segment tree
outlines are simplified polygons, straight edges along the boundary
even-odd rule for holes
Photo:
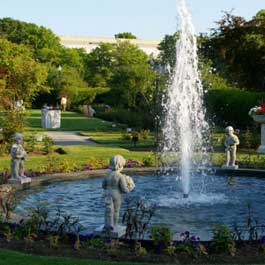
[[[243,18],[226,12],[221,20],[217,23],[218,27],[213,30],[208,40],[203,44],[203,48],[202,50],[205,56],[213,61],[214,66],[221,75],[230,81],[233,85],[242,89],[255,90],[260,90],[265,88],[264,68],[265,68],[265,21],[264,10],[260,10],[251,20],[247,21]]]
[[[31,23],[21,22],[23,21],[16,20],[9,18],[0,19],[0,30],[1,36],[5,38],[14,43],[20,44],[24,44],[30,47],[34,51],[34,55],[37,59],[41,60],[42,58],[38,55],[42,54],[42,49],[47,50],[52,50],[56,51],[62,48],[59,37],[58,37],[49,29],[44,28],[46,27],[40,26],[40,27],[35,24]]]
[[[159,43],[158,48],[160,51],[159,58],[158,56],[159,61],[159,65],[160,64],[165,67],[169,67],[169,71],[172,73],[174,66],[175,68],[176,60],[176,43],[179,37],[179,33],[177,31],[175,34],[171,35],[165,35],[164,39]]]
[[[117,45],[114,57],[114,61],[113,74],[110,83],[112,97],[114,104],[127,108],[131,109],[135,109],[140,106],[144,107],[148,106],[152,98],[154,86],[154,81],[155,75],[150,66],[148,62],[148,56],[141,50],[136,46],[128,42],[119,42]]]
[[[119,33],[115,34],[115,39],[137,39],[137,37],[130,32],[121,32],[123,33]]]
[[[47,70],[46,66],[35,61],[32,57],[32,51],[24,45],[20,45],[12,43],[5,39],[0,39],[0,110],[5,114],[1,116],[1,124],[3,127],[4,141],[10,141],[14,132],[19,129],[20,131],[23,126],[23,121],[19,112],[14,105],[15,101],[19,100],[23,100],[25,106],[30,106],[33,99],[42,91],[49,91],[49,88],[45,85],[47,77]]]
[[[84,59],[85,69],[85,79],[88,84],[93,87],[108,87],[108,85],[113,74],[114,52],[116,48],[113,44],[105,43],[100,43],[98,47],[91,51],[91,53],[87,54]]]

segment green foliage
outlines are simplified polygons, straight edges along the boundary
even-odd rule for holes
[[[96,116],[104,120],[111,121],[118,123],[124,124],[129,127],[136,128],[134,129],[147,128],[154,128],[154,120],[150,119],[150,114],[147,112],[140,112],[132,110],[128,110],[121,108],[112,108],[112,110],[108,112],[97,112]]]
[[[179,38],[179,34],[177,31],[175,34],[171,35],[165,35],[164,39],[161,41],[158,47],[158,48],[160,51],[160,53],[158,59],[160,64],[167,67],[168,66],[170,66],[170,71],[172,74],[173,70],[173,69],[176,63],[176,42]]]
[[[147,139],[149,135],[150,131],[151,130],[140,130],[139,135],[140,139]]]
[[[110,91],[105,98],[105,102],[113,106],[119,106],[123,108],[136,109],[137,107],[148,108],[152,102],[152,97],[154,86],[154,73],[148,63],[148,56],[136,46],[127,41],[117,42],[117,45],[107,44],[101,44],[88,55],[85,59],[86,69],[85,78],[92,87],[94,86],[109,87]]]
[[[152,227],[150,233],[151,233],[151,237],[154,241],[155,245],[160,245],[164,248],[168,247],[171,243],[172,239],[172,233],[168,227],[164,225],[159,225],[161,226],[156,226]]]
[[[184,254],[188,256],[195,256],[196,252],[196,247],[190,242],[185,242],[183,243],[182,243],[176,246],[176,253],[179,253]]]
[[[137,37],[130,32],[121,32],[123,33],[119,33],[115,34],[115,39],[136,39]]]
[[[74,93],[71,98],[72,102],[72,104],[76,106],[86,104],[90,105],[91,104],[92,104],[96,97],[100,95],[104,94],[110,91],[110,89],[108,88],[93,87],[93,88],[86,87],[84,88],[79,88],[75,89],[75,95]],[[74,91],[74,89],[70,89],[71,93],[73,93]],[[68,94],[69,96],[69,93]]]
[[[126,204],[124,213],[122,219],[122,223],[126,225],[126,232],[125,237],[130,239],[134,238],[139,239],[144,239],[145,233],[146,233],[151,220],[155,213],[156,209],[157,208],[153,205],[148,205],[139,197],[135,198],[131,198],[127,197],[125,200]]]
[[[113,74],[114,55],[115,47],[113,44],[104,43],[100,43],[98,47],[93,50],[88,54],[84,57],[85,71],[85,79],[90,86],[95,87],[108,87],[111,78]]]
[[[213,236],[212,240],[210,244],[210,248],[211,252],[216,253],[227,253],[231,255],[232,256],[234,256],[236,252],[236,248],[232,233],[229,228],[223,225],[217,225],[213,227]]]
[[[155,75],[147,61],[149,60],[146,54],[136,46],[127,42],[119,42],[116,47],[114,64],[113,73],[110,84],[111,89],[110,93],[112,101],[112,105],[120,106],[131,109],[135,109],[138,107],[145,107],[152,102],[150,97],[153,93],[153,87]]]
[[[0,93],[1,97],[0,105],[5,109],[12,109],[12,104],[14,104],[14,100],[23,100],[25,105],[29,105],[36,95],[41,91],[47,91],[47,87],[44,86],[47,76],[47,70],[46,66],[35,61],[32,57],[32,53],[30,49],[23,45],[18,45],[10,42],[4,39],[0,39],[0,45],[1,49],[0,54],[0,79],[2,82],[0,88]]]
[[[124,140],[131,140],[131,134],[129,133],[123,133],[121,139]]]
[[[2,112],[2,116],[1,114],[0,119],[1,128],[3,128],[2,137],[3,142],[2,144],[3,152],[5,152],[5,149],[10,147],[11,143],[12,143],[15,132],[23,132],[24,128],[23,129],[24,120],[24,116],[21,112],[13,110],[9,110],[9,111]]]
[[[84,242],[84,246],[87,248],[92,248],[101,249],[103,248],[105,244],[104,243],[104,239],[99,237],[95,237],[95,238],[88,239],[88,240]]]
[[[23,45],[14,44],[4,39],[0,39],[0,48],[1,46],[0,55],[0,111],[4,111],[0,116],[1,127],[3,128],[3,138],[4,142],[10,142],[14,133],[23,130],[24,122],[24,113],[22,109],[15,109],[14,106],[15,101],[22,100],[25,106],[30,106],[32,101],[40,91],[46,91],[49,89],[44,84],[47,77],[47,67],[35,61],[32,57],[32,51]]]
[[[265,98],[265,94],[264,93],[244,91],[228,89],[221,90],[219,89],[217,90],[210,90],[205,96],[206,105],[207,109],[207,114],[213,123],[214,121],[216,125],[224,127],[231,124],[235,127],[245,128],[249,126],[253,126],[253,122],[252,118],[248,115],[249,109],[258,104],[258,100]]]
[[[219,72],[218,72],[214,66],[214,63],[209,59],[202,56],[200,56],[200,66],[201,76],[204,89],[205,87],[208,91],[209,90],[215,89],[214,90],[220,89],[224,90],[225,89],[234,89],[234,88],[229,82],[226,78],[222,77]]]
[[[260,144],[260,133],[255,130],[250,130],[248,126],[247,129],[241,134],[240,132],[240,149],[243,148],[245,148],[249,150],[250,152],[250,149],[257,149]]]
[[[135,255],[141,257],[145,256],[147,254],[147,250],[142,246],[140,242],[136,242],[135,245],[134,249],[135,251]]]
[[[247,88],[249,90],[262,90],[264,87],[264,74],[263,70],[265,66],[265,42],[264,38],[265,22],[264,10],[260,10],[251,20],[247,21],[243,17],[237,16],[227,12],[224,12],[224,16],[217,23],[217,28],[213,30],[209,38],[202,43],[202,53],[208,58],[212,59],[213,63],[220,75],[226,79],[236,87],[243,89]]]
[[[53,142],[53,141],[50,137],[46,136],[45,136],[43,140],[44,144],[44,151],[47,155],[48,154],[52,152]]]
[[[40,50],[46,48],[52,49],[61,47],[59,38],[50,30],[43,27],[40,27],[35,24],[31,23],[21,22],[23,21],[16,20],[9,18],[0,19],[0,31],[2,35],[12,42],[20,44],[24,44],[31,47],[35,50]]]
[[[152,156],[153,155],[149,155],[149,156],[144,157],[142,161],[143,161],[143,165],[146,167],[150,167],[154,166],[154,160]]]

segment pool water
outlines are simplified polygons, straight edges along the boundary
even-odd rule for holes
[[[181,190],[181,186],[174,175],[151,175],[147,176],[133,176],[136,186],[135,190],[130,193],[131,197],[140,196],[148,203],[158,205],[156,213],[152,220],[152,224],[165,224],[170,227],[173,232],[177,234],[188,231],[204,239],[210,238],[212,226],[219,223],[232,227],[235,223],[242,226],[246,225],[248,214],[248,206],[249,204],[253,212],[254,216],[258,218],[259,223],[265,223],[265,213],[264,209],[265,197],[265,180],[260,178],[248,177],[235,177],[213,176],[205,177],[203,182],[201,176],[195,176],[192,180],[192,186],[190,195],[188,199],[184,199]],[[102,177],[82,180],[56,183],[29,190],[23,195],[23,199],[17,204],[16,212],[22,214],[26,214],[28,208],[33,207],[41,203],[47,205],[52,213],[58,208],[78,218],[87,231],[91,231],[104,222],[104,202],[102,197],[103,193],[101,186]]]

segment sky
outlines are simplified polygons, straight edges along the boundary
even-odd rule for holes
[[[7,17],[35,23],[50,28],[56,35],[73,36],[96,37],[112,37],[119,32],[131,32],[141,39],[154,39],[161,40],[165,34],[171,34],[175,32],[177,28],[177,15],[176,6],[177,0],[0,0],[0,18]],[[219,20],[222,16],[222,11],[230,11],[234,9],[234,14],[242,16],[249,19],[257,13],[261,9],[265,9],[265,0],[187,0],[188,5],[192,13],[195,26],[197,32],[207,32],[215,26],[214,22]]]

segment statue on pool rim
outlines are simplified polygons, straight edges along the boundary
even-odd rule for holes
[[[104,197],[105,203],[105,220],[104,224],[106,229],[113,229],[115,230],[118,226],[119,213],[122,199],[122,193],[129,193],[135,186],[133,181],[131,177],[120,174],[126,162],[123,157],[119,155],[114,155],[116,156],[111,157],[109,167],[112,170],[105,177],[103,181],[102,186],[105,191]]]
[[[225,150],[226,152],[226,163],[224,166],[224,168],[233,168],[235,169],[239,167],[235,164],[236,160],[237,145],[239,145],[239,140],[232,126],[229,126],[225,128],[225,130],[226,134],[224,144],[226,148]]]

